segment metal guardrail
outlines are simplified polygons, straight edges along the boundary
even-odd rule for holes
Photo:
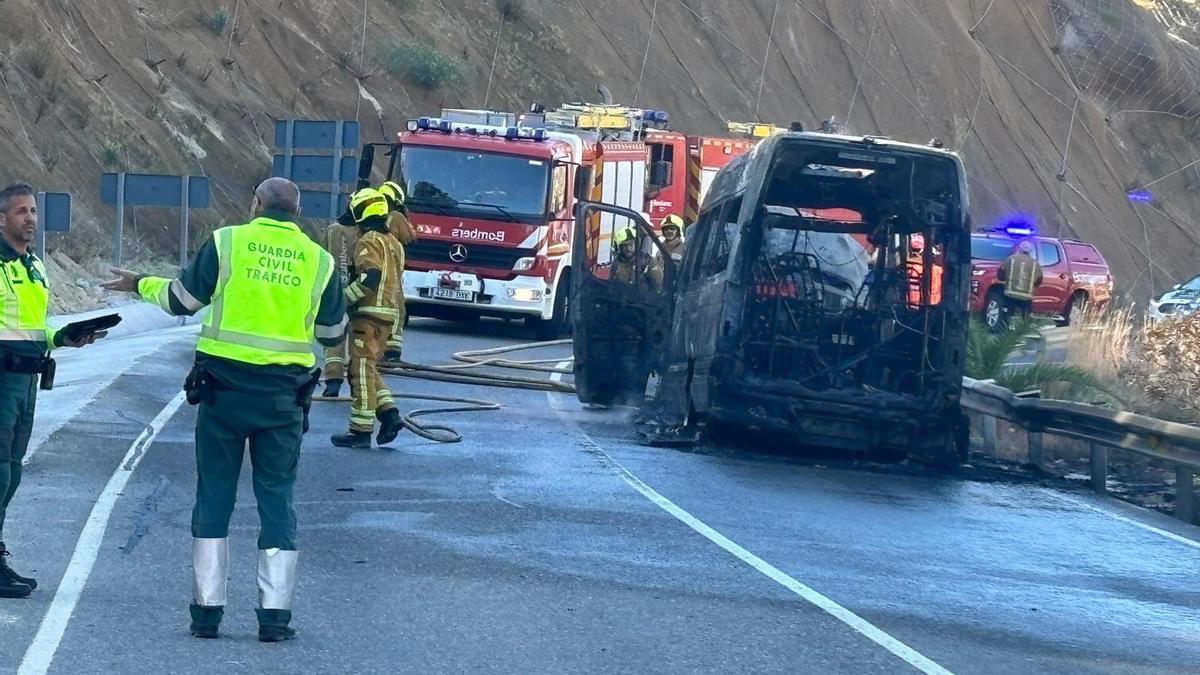
[[[1194,477],[1200,470],[1200,427],[1165,421],[1127,412],[1121,412],[1067,401],[1021,398],[1004,388],[988,382],[965,378],[961,402],[963,408],[982,415],[984,443],[989,453],[995,454],[997,442],[996,420],[1004,420],[1020,426],[1029,434],[1029,462],[1042,467],[1043,434],[1049,434],[1076,439],[1090,444],[1090,472],[1093,489],[1099,493],[1105,493],[1108,473],[1108,450],[1115,449],[1131,452],[1172,465],[1175,471],[1175,516],[1192,524],[1196,516]]]

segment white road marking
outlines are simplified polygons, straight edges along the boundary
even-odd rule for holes
[[[658,507],[696,532],[746,564],[906,662],[919,671],[927,674],[950,675],[950,671],[938,664],[828,597],[795,579],[726,537],[650,487],[616,460],[583,430],[577,429],[592,449],[605,457],[624,481]],[[562,409],[553,392],[546,393],[554,411],[561,413]],[[553,373],[550,379],[561,382],[562,373]],[[565,368],[571,362],[563,361],[558,367]]]
[[[54,390],[39,392],[34,427],[23,464],[27,466],[47,439],[73,419],[105,389],[142,359],[163,347],[169,340],[196,332],[197,326],[190,325],[180,328],[171,328],[119,338],[110,338],[83,349],[65,349],[54,352],[58,363],[57,384]]]
[[[97,558],[112,511],[134,471],[161,430],[185,401],[185,392],[180,392],[166,405],[134,441],[112,475],[96,502],[80,535],[74,552],[49,608],[34,639],[25,654],[17,675],[40,675],[46,673],[51,665],[69,622]]]
[[[1114,512],[1097,505],[1091,504],[1084,500],[1076,497],[1060,493],[1047,489],[1050,495],[1060,500],[1108,517],[1112,519],[1138,528],[1193,548],[1200,549],[1200,542]]]

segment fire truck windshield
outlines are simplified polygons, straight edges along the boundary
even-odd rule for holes
[[[547,194],[551,162],[534,158],[451,149],[405,146],[401,154],[401,167],[410,209],[415,212],[534,224],[543,224],[547,217]]]

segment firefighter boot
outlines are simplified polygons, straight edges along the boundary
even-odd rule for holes
[[[378,414],[381,424],[376,440],[379,446],[383,446],[388,444],[395,440],[403,428],[403,425],[399,411],[395,408],[389,408]]]
[[[325,381],[325,387],[321,395],[326,398],[336,398],[340,395],[340,391],[343,381],[341,378],[332,378]]]
[[[351,430],[346,433],[338,435],[331,436],[330,441],[336,447],[356,449],[371,449],[371,431],[363,432]]]
[[[292,617],[291,606],[296,583],[297,552],[278,549],[259,550],[258,570],[259,606],[256,610],[259,626],[259,642],[278,642],[293,639],[296,633],[289,625]]]
[[[216,639],[219,635],[219,625],[222,619],[226,596],[227,575],[229,551],[227,538],[193,538],[193,601],[189,608],[191,618],[190,633],[193,637],[205,639]]]
[[[10,552],[5,548],[4,544],[0,541],[0,582],[13,582],[29,586],[31,590],[36,590],[38,586],[36,579],[22,576],[17,573],[9,566],[7,558],[11,556]]]

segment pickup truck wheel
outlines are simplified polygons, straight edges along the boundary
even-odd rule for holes
[[[1061,323],[1062,326],[1070,326],[1074,316],[1085,309],[1088,301],[1087,295],[1082,292],[1076,292],[1069,300],[1062,314],[1063,319]]]
[[[992,291],[987,296],[983,310],[982,317],[983,322],[988,331],[994,333],[1001,333],[1006,329],[1007,325],[1006,307],[1002,293],[998,291]]]

